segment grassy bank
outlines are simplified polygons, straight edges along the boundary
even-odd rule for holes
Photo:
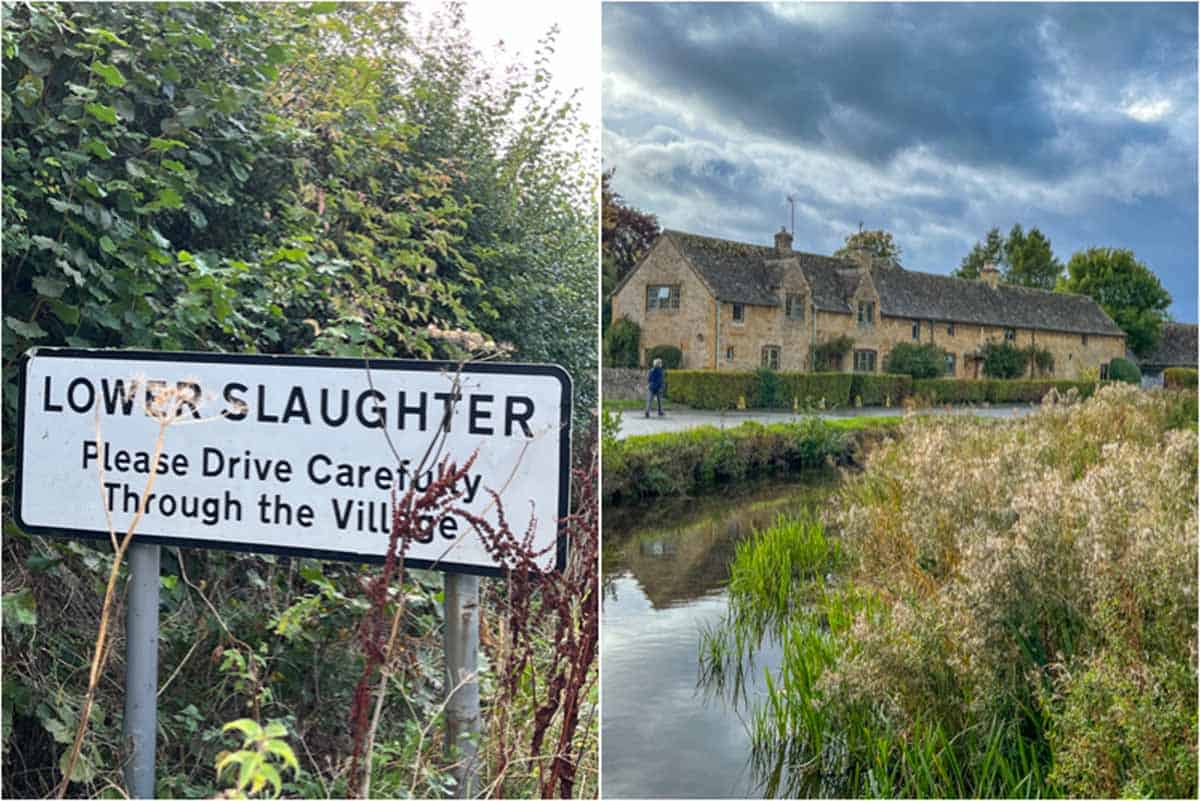
[[[701,671],[710,684],[735,693],[743,666],[766,636],[782,646],[783,666],[769,677],[767,699],[752,709],[752,766],[770,794],[891,797],[1194,796],[1197,781],[1196,540],[1197,441],[1185,398],[1111,385],[1083,404],[1054,404],[1009,425],[989,425],[961,417],[906,423],[902,437],[873,451],[865,472],[851,477],[823,520],[784,520],[739,551],[731,570],[729,619],[703,638]]]
[[[617,439],[613,426],[619,425],[610,414],[607,419],[603,458],[603,502],[617,504],[646,497],[695,495],[743,481],[768,478],[784,478],[849,462],[863,439],[899,427],[900,418],[861,417],[831,420],[803,417],[793,422],[764,425],[750,421],[726,430],[708,426],[682,431]]]

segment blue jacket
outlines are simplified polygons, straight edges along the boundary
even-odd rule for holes
[[[650,370],[648,380],[649,390],[656,393],[662,391],[664,383],[664,372],[662,367],[654,367]]]

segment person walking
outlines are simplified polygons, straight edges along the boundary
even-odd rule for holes
[[[655,358],[648,376],[648,386],[647,401],[645,413],[646,418],[650,417],[652,401],[657,397],[658,409],[658,416],[663,418],[662,399],[665,383],[665,376],[661,358]]]

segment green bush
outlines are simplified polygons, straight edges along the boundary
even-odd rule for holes
[[[646,497],[695,494],[723,484],[761,477],[777,477],[824,466],[829,461],[840,463],[850,456],[852,441],[849,436],[819,419],[809,417],[798,422],[767,425],[749,422],[732,429],[719,429],[709,426],[685,431],[633,437],[606,443],[603,462],[603,495],[606,503]]]
[[[854,373],[852,377],[850,392],[850,402],[856,405],[859,398],[863,406],[899,405],[906,398],[912,394],[914,380],[908,375]]]
[[[884,371],[893,374],[906,374],[915,379],[924,379],[942,376],[945,372],[945,364],[946,350],[932,343],[918,344],[903,342],[894,346],[884,360]]]
[[[929,379],[913,381],[912,394],[931,404],[982,403],[1039,403],[1052,388],[1061,396],[1073,389],[1083,398],[1090,397],[1096,390],[1096,381],[1026,379],[1014,380],[976,379]]]
[[[1118,357],[1110,361],[1108,368],[1108,380],[1121,381],[1128,383],[1140,384],[1141,378],[1141,373],[1139,368],[1130,360]]]
[[[849,354],[853,347],[853,339],[843,335],[816,345],[812,348],[813,363],[817,372],[831,371],[840,368],[842,360]]]
[[[604,364],[608,367],[614,367],[635,368],[639,366],[640,332],[640,327],[627,317],[623,317],[613,323],[604,337]]]
[[[1198,383],[1198,370],[1195,368],[1182,368],[1175,367],[1171,368],[1166,368],[1163,373],[1164,387],[1170,389],[1197,389]]]
[[[682,351],[677,347],[669,345],[660,345],[647,349],[646,354],[646,366],[652,366],[655,359],[662,359],[664,369],[675,370],[681,366],[683,358]]]
[[[1020,377],[1024,374],[1029,362],[1031,353],[1006,342],[1002,343],[989,342],[980,347],[980,352],[983,357],[983,372],[986,377],[998,379],[1015,379]]]
[[[666,392],[668,399],[697,409],[728,410],[737,408],[739,399],[744,399],[748,407],[767,408],[818,407],[824,403],[825,407],[844,407],[849,404],[852,375],[844,373],[815,373],[777,372],[761,369],[756,372],[700,370],[672,371]]]
[[[1166,368],[1163,373],[1164,387],[1170,389],[1197,389],[1198,383],[1198,370],[1195,368],[1185,368],[1174,367]]]

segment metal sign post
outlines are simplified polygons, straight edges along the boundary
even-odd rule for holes
[[[126,692],[123,727],[124,740],[131,750],[125,770],[126,785],[132,798],[145,799],[155,798],[155,761],[158,640],[158,611],[160,576],[160,546],[134,543],[128,549],[128,579]]]
[[[445,711],[447,729],[446,756],[457,759],[452,770],[457,782],[457,798],[475,797],[478,771],[477,755],[481,724],[480,699],[478,677],[479,619],[479,577],[448,572],[444,577],[445,623],[444,638],[445,660],[445,689],[447,696]]]

